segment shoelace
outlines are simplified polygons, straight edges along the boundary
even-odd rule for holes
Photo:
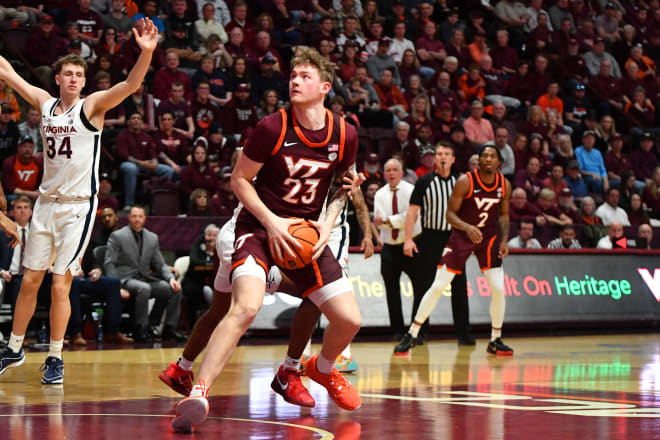
[[[349,388],[350,384],[346,378],[334,368],[330,375],[330,383],[335,391],[337,396],[342,394]]]
[[[299,392],[302,391],[303,385],[300,379],[302,375],[300,371],[295,371],[297,372],[290,372],[289,381],[288,379],[289,387],[293,390],[291,391],[295,391]]]

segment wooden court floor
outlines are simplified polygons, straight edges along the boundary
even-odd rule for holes
[[[393,343],[356,343],[352,350],[360,369],[349,378],[362,395],[362,407],[351,413],[340,410],[328,398],[324,389],[304,378],[317,402],[315,408],[305,409],[290,405],[270,390],[270,383],[285,351],[284,345],[240,346],[227,369],[210,392],[210,416],[191,438],[220,439],[490,439],[660,439],[660,335],[656,334],[525,338],[505,338],[516,351],[512,359],[488,357],[483,339],[473,348],[458,347],[454,341],[433,341],[412,351],[411,357],[400,358],[392,356]],[[159,372],[180,354],[180,348],[113,349],[65,352],[65,385],[57,387],[41,386],[39,367],[46,353],[29,353],[24,366],[8,370],[0,379],[0,439],[121,439],[166,439],[191,437],[171,432],[170,423],[178,397],[157,379]]]

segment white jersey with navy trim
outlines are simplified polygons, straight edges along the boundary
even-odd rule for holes
[[[56,115],[55,110],[60,101],[56,98],[52,98],[45,102],[41,109],[42,117],[42,132],[45,156],[43,178],[39,189],[42,195],[50,199],[60,201],[73,201],[88,200],[96,195],[98,186],[98,172],[100,153],[101,130],[96,129],[89,121],[83,111],[84,99],[80,99],[76,104],[62,114]]]

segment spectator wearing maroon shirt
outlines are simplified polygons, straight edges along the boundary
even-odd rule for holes
[[[220,186],[217,192],[211,197],[210,210],[213,214],[220,216],[231,217],[235,208],[238,206],[238,201],[231,187],[231,180],[232,168],[229,166],[225,166],[222,171],[222,177],[220,181]]]
[[[500,101],[506,106],[514,109],[520,107],[521,103],[518,99],[506,95],[508,87],[508,75],[494,68],[492,59],[490,55],[487,54],[482,56],[480,63],[481,70],[480,73],[486,84],[485,89],[485,96],[487,100],[491,102]]]
[[[579,42],[573,38],[569,42],[566,51],[561,54],[559,61],[561,79],[561,83],[570,90],[575,86],[576,82],[584,84],[587,82],[590,76],[589,72],[583,59],[579,52]]]
[[[563,179],[564,175],[564,171],[562,165],[553,165],[552,168],[551,175],[545,178],[543,182],[544,187],[552,190],[556,194],[561,194],[561,192],[564,188],[568,188],[567,182]]]
[[[220,182],[217,174],[209,165],[206,144],[209,142],[203,137],[199,137],[195,142],[195,147],[193,148],[192,159],[190,166],[185,167],[181,174],[181,183],[180,188],[181,194],[185,199],[191,194],[193,190],[200,188],[205,190],[210,194],[214,194],[219,190]]]
[[[464,30],[455,27],[452,32],[451,37],[448,42],[446,47],[447,57],[452,56],[456,58],[460,67],[467,68],[473,63],[472,58],[465,42]]]
[[[453,114],[457,114],[460,112],[462,105],[461,100],[456,93],[451,87],[451,78],[449,73],[445,71],[442,71],[438,74],[436,87],[432,88],[430,96],[432,106],[437,109],[439,108],[442,103],[448,103],[451,107]]]
[[[612,186],[619,186],[621,182],[623,171],[632,169],[631,161],[628,156],[622,152],[623,146],[623,138],[621,134],[615,133],[610,139],[610,148],[605,155],[604,162],[608,175],[608,180]]]
[[[221,117],[221,112],[218,106],[213,103],[210,98],[210,85],[206,80],[202,80],[197,84],[196,91],[197,97],[191,104],[191,108],[192,118],[194,122],[196,135],[201,136],[208,137],[209,128],[211,123],[214,121],[220,121]]]
[[[545,225],[545,220],[538,208],[534,205],[528,202],[526,190],[519,188],[514,188],[510,200],[510,218],[512,222],[519,222],[522,220],[533,221],[539,226]]]
[[[183,86],[185,100],[191,101],[194,97],[189,76],[179,69],[179,56],[170,50],[165,57],[165,67],[161,68],[156,74],[153,81],[152,88],[153,93],[156,98],[161,100],[165,100],[169,98],[172,83],[177,82],[181,83]]]
[[[173,176],[173,170],[168,165],[158,164],[156,146],[151,137],[142,130],[143,122],[142,117],[139,113],[135,113],[129,116],[128,124],[128,128],[119,133],[116,144],[117,156],[121,162],[120,170],[124,177],[124,210],[128,210],[135,202],[135,192],[139,174],[150,175],[163,176],[171,180]]]
[[[104,208],[112,208],[116,213],[119,209],[119,203],[116,197],[111,194],[112,188],[110,177],[109,173],[101,173],[99,177],[99,188],[97,196],[98,201],[97,214],[101,212]]]
[[[537,25],[529,34],[527,38],[527,47],[529,48],[530,54],[534,55],[545,54],[550,54],[554,52],[555,48],[553,42],[553,33],[549,28],[548,16],[545,14],[539,14],[538,17]]]
[[[554,80],[547,70],[548,64],[548,59],[542,55],[537,55],[534,61],[534,68],[530,74],[529,80],[531,85],[531,99],[535,101],[539,97],[545,93],[546,93],[548,85]]]
[[[256,28],[254,24],[248,21],[247,10],[247,6],[246,2],[242,0],[236,1],[232,10],[232,19],[225,27],[226,32],[229,34],[234,28],[240,28],[243,32],[243,44],[248,50],[255,46],[256,34]]]
[[[577,159],[573,150],[572,141],[570,136],[566,134],[563,134],[558,136],[556,152],[553,156],[552,161],[553,165],[560,165],[565,170],[569,162]]]
[[[257,108],[252,103],[250,99],[250,87],[249,83],[240,83],[237,88],[231,100],[224,108],[223,127],[225,135],[232,135],[238,142],[246,129],[255,126],[257,122]]]
[[[176,81],[171,83],[168,98],[160,102],[157,108],[157,115],[161,115],[166,112],[168,112],[174,115],[174,131],[183,136],[189,140],[193,139],[195,130],[195,126],[190,107],[187,102],[183,99],[184,87],[182,83]]]
[[[557,206],[561,212],[569,218],[570,218],[570,223],[567,225],[578,223],[580,222],[581,216],[577,207],[575,203],[574,198],[572,192],[569,187],[565,187],[558,193],[557,200]]]
[[[527,107],[531,105],[531,99],[532,89],[531,76],[529,72],[529,67],[530,65],[528,61],[522,60],[517,68],[517,72],[509,77],[509,81],[506,95],[517,99]]]
[[[198,65],[202,55],[198,50],[198,46],[191,43],[191,39],[187,35],[186,23],[179,21],[175,21],[172,25],[168,36],[162,44],[162,48],[167,52],[171,51],[175,53],[179,56],[180,64],[180,68],[188,74],[193,74],[195,69]],[[184,0],[178,0],[179,4]]]
[[[190,151],[188,139],[174,129],[174,114],[168,110],[159,115],[159,123],[160,129],[153,136],[153,140],[155,144],[159,159],[173,170],[175,174],[180,175],[183,167],[187,165],[190,161]]]
[[[35,68],[35,72],[39,77],[44,85],[49,85],[53,76],[52,66],[58,58],[66,54],[68,45],[67,40],[60,35],[59,30],[55,27],[52,16],[44,14],[39,18],[39,26],[32,31],[28,39],[27,45],[30,49],[25,55]]]
[[[164,21],[165,27],[166,39],[172,39],[176,30],[184,35],[175,37],[184,40],[185,45],[190,47],[193,51],[197,49],[199,45],[197,33],[194,22],[197,18],[197,7],[189,8],[185,0],[172,0],[172,8]],[[182,58],[182,53],[178,55]],[[187,13],[190,9],[190,14]]]
[[[77,23],[80,30],[79,38],[86,42],[89,45],[93,47],[99,43],[101,35],[103,31],[103,26],[101,16],[90,8],[91,4],[91,0],[78,0],[78,6],[70,10],[67,16],[67,21]]]
[[[658,160],[656,152],[654,150],[654,140],[650,132],[645,132],[640,140],[640,149],[633,151],[631,158],[632,168],[638,180],[642,180],[646,185],[650,185],[654,170],[658,165]]]
[[[279,53],[271,44],[271,37],[269,33],[265,31],[259,31],[256,35],[254,47],[248,51],[248,65],[255,71],[259,71],[261,60],[268,55],[275,59],[276,63],[272,69],[283,74],[287,74],[288,70]]]
[[[497,100],[492,103],[492,116],[490,117],[490,121],[493,128],[494,132],[499,128],[506,128],[508,136],[507,143],[511,146],[518,132],[516,124],[507,117],[507,109],[505,105],[502,101]]]
[[[419,57],[423,66],[430,67],[437,71],[442,67],[442,64],[447,55],[444,45],[436,36],[436,24],[430,20],[424,23],[423,31],[423,35],[417,38],[415,45]]]
[[[135,36],[130,31],[130,38],[122,44],[118,52],[113,58],[113,65],[119,69],[126,76],[130,70],[136,63],[141,50],[135,40]],[[151,74],[154,72],[158,72],[161,67],[165,65],[165,55],[159,44],[154,51],[152,57],[148,72]],[[138,28],[142,25],[140,20],[133,21],[133,26]]]
[[[217,122],[212,122],[209,128],[208,141],[208,154],[209,164],[213,169],[216,174],[225,166],[230,165],[231,160],[236,150],[236,143],[233,137],[225,137],[220,126]]]
[[[539,176],[540,166],[540,162],[538,158],[534,157],[530,157],[527,162],[526,168],[522,170],[517,171],[514,180],[514,186],[518,188],[523,188],[527,193],[528,199],[535,200],[538,194],[543,187],[543,179]]]
[[[656,219],[660,219],[660,167],[656,167],[653,172],[653,177],[647,185],[644,191],[643,198],[644,203],[646,204],[648,209],[652,211],[651,216]]]
[[[543,116],[543,111],[541,107],[537,105],[534,105],[529,108],[528,115],[528,120],[523,123],[518,132],[524,133],[529,139],[535,133],[541,135],[544,139],[547,135],[547,126],[544,121]]]
[[[648,82],[638,77],[639,72],[639,68],[637,63],[633,61],[629,63],[627,63],[625,68],[626,72],[621,79],[621,87],[624,94],[624,100],[628,102],[632,101],[635,91],[639,88],[644,89],[645,93],[648,93],[647,86]]]
[[[329,41],[331,46],[331,53],[336,49],[336,43],[337,35],[333,27],[334,25],[332,17],[327,15],[322,17],[319,23],[319,28],[318,32],[314,32],[310,37],[309,44],[318,50],[320,49],[320,45],[322,41]]]
[[[451,134],[452,128],[456,125],[458,121],[452,114],[452,110],[451,105],[447,102],[442,102],[439,107],[431,122],[434,137],[436,141],[443,140],[448,140]]]
[[[570,217],[563,213],[556,205],[556,195],[553,190],[546,188],[542,188],[538,194],[536,206],[546,221],[548,223],[560,226],[573,223],[573,221]]]
[[[466,172],[468,169],[468,163],[472,155],[476,152],[475,147],[466,137],[465,131],[461,124],[456,124],[452,129],[450,135],[450,139],[454,147],[456,160],[453,169],[458,172]]]
[[[507,30],[503,29],[497,31],[497,44],[488,52],[492,59],[492,63],[494,68],[506,74],[514,74],[519,64],[518,52],[513,48],[509,46],[509,34]]]
[[[560,25],[557,29],[553,23],[553,28],[556,29],[553,36],[553,40],[556,50],[560,53],[565,53],[567,49],[570,40],[574,38],[573,30],[572,29],[573,26],[571,18],[566,17],[561,20]]]
[[[654,128],[655,122],[655,109],[650,100],[646,97],[646,93],[643,87],[637,87],[633,93],[633,97],[631,102],[626,103],[624,110],[624,114],[630,125],[638,130],[650,129]]]
[[[243,30],[239,27],[235,27],[232,29],[227,31],[229,40],[227,44],[225,45],[225,49],[230,56],[235,60],[239,57],[247,57],[247,50],[244,44],[244,35]]]
[[[416,170],[420,164],[420,156],[419,151],[416,145],[410,138],[410,126],[406,121],[402,121],[397,124],[395,134],[386,145],[380,158],[380,163],[384,164],[388,160],[396,154],[397,154],[401,157],[404,164],[404,168]]]

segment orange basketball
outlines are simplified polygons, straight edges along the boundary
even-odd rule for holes
[[[284,269],[300,269],[305,267],[311,263],[313,254],[312,250],[318,241],[319,237],[319,232],[308,220],[301,223],[291,225],[288,230],[289,234],[293,236],[302,245],[302,249],[291,246],[292,251],[296,254],[296,257],[291,257],[286,254],[283,256],[283,260],[278,260],[273,257],[275,264]]]

